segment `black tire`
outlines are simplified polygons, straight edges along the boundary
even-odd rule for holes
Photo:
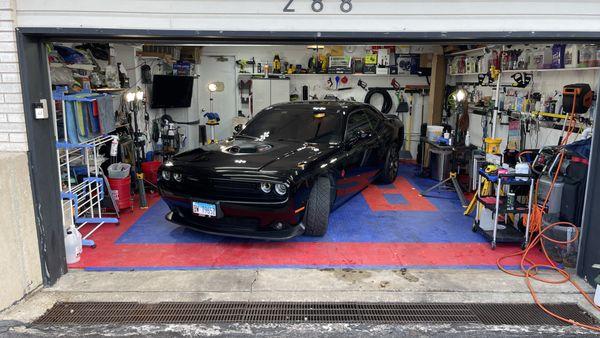
[[[306,208],[306,211],[304,216],[305,234],[309,236],[316,236],[321,237],[325,235],[327,231],[331,206],[331,191],[330,180],[325,177],[320,177],[315,182],[311,190]]]
[[[388,150],[384,167],[378,178],[378,182],[385,184],[390,184],[394,182],[398,175],[399,161],[399,150],[397,146],[393,146]]]

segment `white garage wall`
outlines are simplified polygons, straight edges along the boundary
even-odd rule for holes
[[[288,0],[249,0],[245,1],[225,0],[127,0],[82,1],[60,0],[18,0],[16,6],[19,27],[78,27],[218,30],[297,31],[446,31],[600,31],[600,2],[593,0],[566,1],[562,0],[464,0],[460,1],[438,0],[352,0],[353,12],[343,15],[339,10],[340,0],[324,0],[324,10],[320,13],[313,13],[310,9],[311,2],[307,0],[295,0],[292,6],[297,11],[293,13],[283,13],[283,9]]]

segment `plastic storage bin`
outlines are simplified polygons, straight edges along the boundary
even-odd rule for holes
[[[115,164],[111,164],[108,168],[108,177],[112,179],[122,179],[129,176],[130,175],[131,165],[123,163],[113,163]],[[112,188],[112,183],[111,186]]]
[[[158,174],[158,170],[162,163],[159,161],[147,161],[149,162],[144,162],[141,164],[142,172],[144,173],[145,179],[146,180],[151,183],[155,185],[157,184]]]
[[[111,187],[112,192],[112,196],[119,210],[127,209],[132,207],[131,188],[131,176],[126,176],[128,177],[118,179],[108,178],[109,183]]]
[[[502,138],[487,138],[485,139],[486,153],[491,154],[499,154],[501,153],[500,146],[502,142]]]

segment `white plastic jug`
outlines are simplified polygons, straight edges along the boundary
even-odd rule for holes
[[[68,228],[65,238],[65,242],[66,258],[67,264],[71,264],[79,262],[81,256],[82,250],[82,241],[81,234],[74,228]]]
[[[526,163],[518,163],[517,165],[516,163],[515,170],[516,174],[529,175],[530,173],[530,168],[528,164]],[[528,180],[527,179],[526,177],[518,177],[517,180],[524,181]]]

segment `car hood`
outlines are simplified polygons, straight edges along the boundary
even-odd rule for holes
[[[197,169],[205,169],[219,171],[239,170],[252,171],[271,171],[275,172],[298,169],[309,163],[327,155],[335,149],[335,145],[323,144],[311,144],[288,141],[263,141],[238,138],[215,144],[208,145],[177,155],[174,159],[174,164],[187,166]]]

